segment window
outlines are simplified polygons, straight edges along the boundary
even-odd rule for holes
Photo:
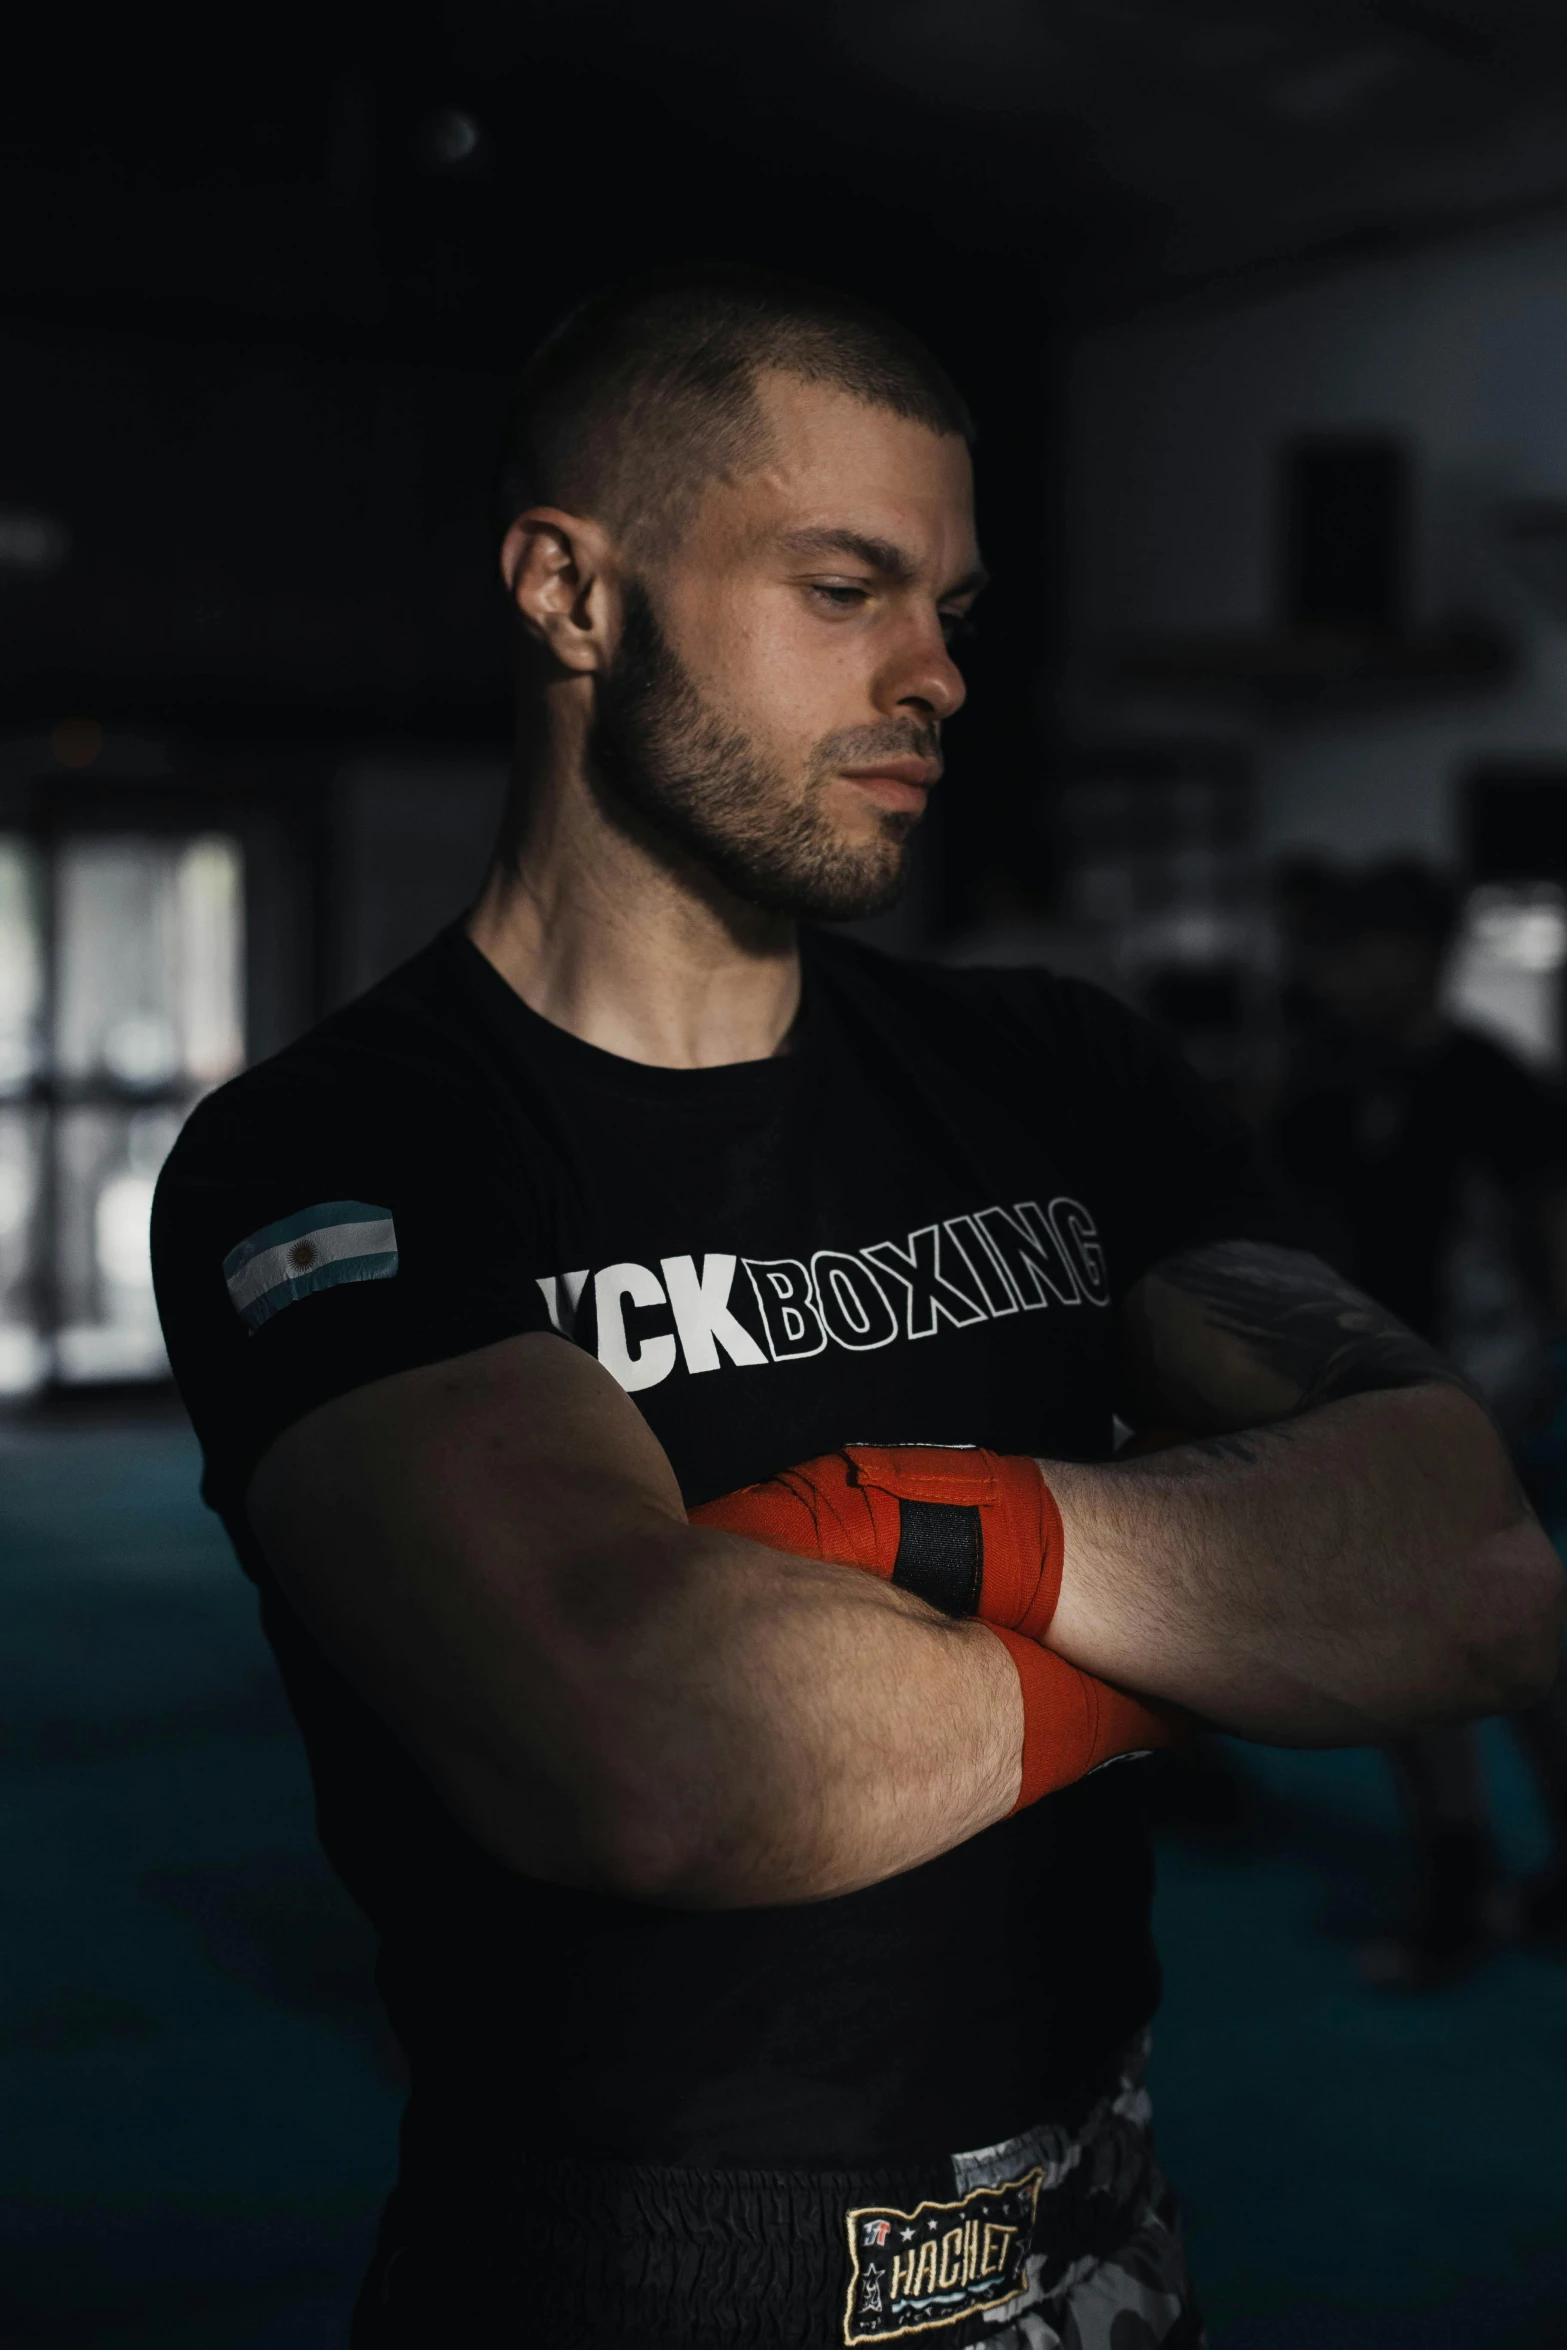
[[[167,1370],[152,1291],[148,1244],[151,1197],[158,1172],[193,1101],[242,1066],[244,1055],[244,869],[240,843],[229,835],[94,832],[48,838],[0,832],[0,1392],[21,1393],[43,1385],[158,1378]]]

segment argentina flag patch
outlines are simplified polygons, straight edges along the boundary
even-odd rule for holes
[[[389,1209],[355,1201],[330,1201],[305,1209],[258,1230],[231,1250],[223,1261],[224,1278],[233,1307],[252,1332],[284,1308],[311,1293],[333,1287],[395,1277],[399,1264],[395,1226]]]

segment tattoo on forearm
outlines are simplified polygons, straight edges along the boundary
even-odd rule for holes
[[[1243,1343],[1262,1366],[1298,1389],[1297,1413],[1352,1395],[1438,1382],[1470,1391],[1458,1372],[1430,1345],[1317,1258],[1300,1251],[1253,1242],[1227,1242],[1173,1256],[1156,1267],[1156,1279],[1200,1301],[1209,1327]]]

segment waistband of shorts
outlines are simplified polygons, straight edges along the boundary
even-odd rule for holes
[[[1076,2120],[1047,2121],[995,2145],[948,2156],[863,2168],[732,2168],[609,2161],[528,2150],[455,2202],[400,2190],[389,2210],[379,2262],[386,2301],[454,2310],[454,2295],[474,2297],[463,2340],[487,2341],[481,2309],[502,2308],[531,2344],[636,2342],[641,2350],[810,2350],[824,2342],[868,2345],[914,2337],[914,2350],[945,2350],[1044,2292],[1075,2262],[1114,2250],[1155,2179],[1141,2041],[1126,2054],[1113,2080]],[[366,2343],[404,2339],[391,2331],[364,2335]]]

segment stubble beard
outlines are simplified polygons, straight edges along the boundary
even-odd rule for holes
[[[629,811],[656,840],[684,853],[744,903],[769,914],[842,922],[885,911],[898,900],[907,882],[914,814],[882,813],[877,838],[851,847],[836,835],[821,806],[825,788],[840,768],[898,754],[937,755],[936,729],[913,720],[840,731],[821,740],[812,753],[804,797],[793,800],[787,778],[743,731],[727,725],[703,698],[662,631],[645,589],[633,581],[627,588],[624,627],[614,666],[600,681],[589,748],[589,775],[606,814],[623,825]]]

